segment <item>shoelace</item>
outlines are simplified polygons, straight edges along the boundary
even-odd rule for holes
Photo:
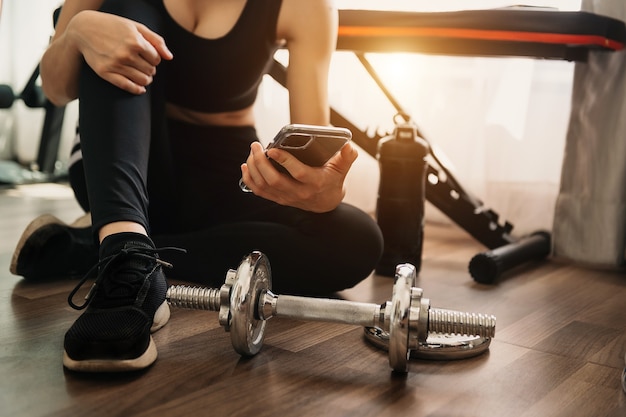
[[[132,247],[121,249],[118,253],[106,257],[102,259],[89,270],[78,283],[68,296],[68,303],[73,309],[80,310],[85,309],[90,303],[93,295],[97,287],[99,282],[112,265],[114,265],[116,260],[131,256],[136,256],[153,261],[167,268],[173,268],[172,264],[162,260],[158,257],[158,253],[163,251],[172,250],[187,253],[185,249],[174,247],[152,248]],[[88,279],[93,276],[94,271],[98,271],[101,266],[103,269],[89,291],[83,304],[78,305],[73,302],[73,298]],[[115,284],[125,286],[133,286],[132,282],[112,279]]]

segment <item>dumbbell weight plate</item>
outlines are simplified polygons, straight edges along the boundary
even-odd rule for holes
[[[398,372],[408,372],[409,348],[409,331],[411,307],[411,288],[415,279],[416,272],[414,266],[409,264],[397,265],[396,272],[396,281],[394,285],[389,315],[389,325],[388,342],[389,362],[392,369]]]
[[[237,275],[230,293],[230,327],[231,341],[234,348],[239,354],[246,356],[252,356],[259,352],[263,344],[266,324],[266,320],[259,320],[257,312],[258,297],[263,291],[271,289],[271,272],[269,263],[266,257],[260,252],[253,252],[242,260],[237,269]]]
[[[489,347],[492,338],[486,337],[459,335],[444,335],[430,334],[425,342],[420,342],[417,349],[410,350],[410,357],[414,359],[437,360],[456,360],[469,358],[477,356],[485,352]],[[389,334],[378,327],[364,327],[364,339],[378,348],[389,351]]]

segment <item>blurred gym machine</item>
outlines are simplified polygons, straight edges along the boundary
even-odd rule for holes
[[[10,85],[0,85],[0,111],[11,108],[17,100],[21,100],[28,108],[36,109],[40,108],[44,110],[44,119],[39,142],[39,146],[36,160],[26,166],[20,163],[15,156],[13,160],[0,160],[0,186],[60,181],[66,178],[67,174],[63,168],[59,167],[58,158],[58,151],[61,140],[61,134],[65,112],[65,107],[58,107],[52,104],[45,96],[38,82],[39,78],[39,65],[37,65],[22,91],[16,94]],[[57,8],[53,15],[53,26],[56,22],[61,8]]]

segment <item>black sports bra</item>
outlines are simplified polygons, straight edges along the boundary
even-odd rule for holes
[[[257,95],[259,85],[271,62],[273,55],[277,48],[276,31],[278,16],[282,0],[248,0],[239,18],[231,30],[222,37],[214,39],[203,38],[195,35],[179,25],[162,6],[166,16],[164,37],[169,49],[173,52],[174,59],[163,63],[166,76],[165,91],[167,102],[192,110],[210,113],[240,110],[253,104]]]

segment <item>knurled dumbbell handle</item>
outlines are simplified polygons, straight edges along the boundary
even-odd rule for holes
[[[434,308],[430,308],[428,314],[428,332],[441,334],[477,336],[485,338],[493,338],[495,335],[496,317],[492,315],[481,314],[457,311],[446,309]]]

